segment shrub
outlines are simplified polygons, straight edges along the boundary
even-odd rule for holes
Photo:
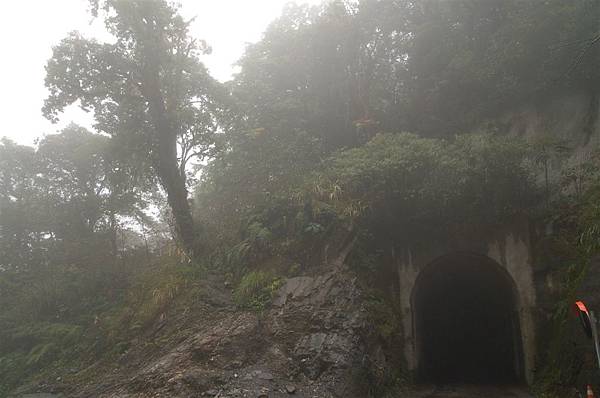
[[[242,308],[251,309],[259,312],[265,309],[272,299],[275,292],[281,285],[281,280],[270,273],[262,271],[252,271],[243,277],[234,292],[234,299],[238,306]]]
[[[328,159],[320,172],[312,176],[308,183],[316,200],[331,204],[340,217],[354,221],[369,220],[397,231],[411,231],[411,236],[416,237],[420,230],[429,235],[432,229],[441,230],[445,227],[484,225],[493,225],[530,208],[536,201],[538,194],[528,156],[529,152],[525,143],[513,138],[474,134],[458,136],[451,140],[423,138],[409,133],[395,134],[379,134],[363,146],[338,152]]]

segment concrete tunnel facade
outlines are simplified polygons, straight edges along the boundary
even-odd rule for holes
[[[439,243],[418,249],[404,249],[396,256],[404,337],[404,360],[419,382],[434,383],[458,382],[483,384],[488,383],[532,383],[535,366],[535,335],[534,312],[536,300],[528,234],[514,232],[523,228],[513,230],[507,229],[487,239],[470,239]]]

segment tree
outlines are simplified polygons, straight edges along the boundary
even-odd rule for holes
[[[550,0],[539,3],[514,0],[498,1],[381,0],[375,1],[337,0],[317,8],[291,6],[267,30],[263,40],[249,47],[240,62],[241,70],[234,82],[234,91],[239,97],[251,127],[267,128],[280,120],[287,120],[290,127],[306,131],[319,138],[328,149],[364,144],[360,130],[367,129],[368,136],[380,131],[409,131],[430,136],[450,136],[467,131],[487,119],[525,103],[530,104],[568,90],[586,90],[595,100],[590,107],[598,106],[597,71],[600,59],[597,16],[600,10],[600,2],[588,0],[569,2]]]
[[[94,134],[79,126],[71,124],[59,134],[46,136],[40,143],[36,155],[39,175],[38,184],[43,187],[46,200],[52,208],[52,214],[59,219],[54,230],[62,239],[76,241],[99,232],[108,235],[113,254],[117,255],[117,232],[119,225],[118,216],[136,216],[148,205],[142,196],[151,189],[150,182],[143,178],[138,178],[132,171],[133,166],[116,154],[111,137]]]
[[[570,150],[567,140],[558,138],[548,134],[541,137],[534,141],[532,145],[533,159],[536,164],[542,167],[543,171],[546,207],[549,207],[550,201],[550,172],[552,161],[556,162],[567,156]]]
[[[138,215],[146,205],[143,195],[149,190],[148,182],[136,180],[127,164],[113,157],[112,143],[109,137],[92,133],[72,123],[59,134],[49,135],[40,141],[37,149],[17,145],[5,139],[0,144],[0,269],[31,270],[37,267],[71,259],[82,262],[82,256],[101,255],[93,250],[103,251],[109,245],[113,256],[117,254],[116,236],[120,217]]]
[[[241,70],[234,82],[234,92],[249,127],[262,128],[286,128],[289,134],[304,130],[319,139],[326,150],[334,150],[342,146],[355,146],[361,143],[353,121],[369,117],[369,85],[372,75],[370,57],[373,50],[365,47],[365,38],[368,34],[357,20],[357,6],[349,2],[336,1],[316,7],[288,4],[283,15],[269,26],[262,41],[248,47],[240,62]]]
[[[188,33],[188,24],[177,12],[176,7],[161,0],[106,0],[100,4],[93,1],[95,16],[101,5],[107,30],[115,37],[115,43],[100,43],[72,33],[54,48],[53,55],[47,65],[46,85],[50,92],[43,109],[45,116],[54,121],[65,107],[78,101],[83,109],[94,111],[97,129],[112,136],[128,150],[127,156],[137,156],[141,166],[157,177],[165,191],[174,219],[176,234],[185,250],[191,255],[199,253],[194,224],[189,203],[185,172],[187,163],[194,157],[204,158],[215,145],[216,115],[220,108],[216,99],[220,96],[220,87],[209,75],[198,57],[209,49],[204,43],[191,38]],[[181,146],[178,154],[178,141]]]
[[[6,139],[0,140],[0,309],[0,396],[13,384],[22,383],[26,374],[38,371],[41,365],[73,356],[74,351],[82,352],[84,338],[79,332],[83,326],[91,324],[98,312],[117,297],[130,282],[130,277],[138,265],[148,263],[135,260],[136,248],[116,245],[117,230],[127,226],[125,217],[141,214],[148,186],[145,180],[137,178],[126,161],[114,156],[113,139],[104,135],[94,134],[72,123],[60,133],[43,137],[35,148],[18,145]]]
[[[39,192],[35,180],[35,151],[29,147],[18,145],[4,137],[0,142],[0,271],[22,267],[30,261],[33,255],[32,242],[35,237],[31,232],[34,222],[36,210],[34,205],[39,197]]]

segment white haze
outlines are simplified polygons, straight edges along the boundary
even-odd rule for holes
[[[88,12],[88,0],[8,0],[0,2],[0,14],[2,18],[0,25],[0,48],[3,55],[0,64],[0,108],[1,112],[0,137],[5,136],[19,143],[31,145],[41,136],[57,132],[72,121],[90,128],[93,119],[75,106],[69,108],[61,117],[60,123],[53,125],[42,116],[41,109],[46,93],[44,85],[45,65],[52,52],[52,46],[56,44],[71,31],[78,30],[88,37],[108,40],[101,20],[93,20]],[[190,30],[193,36],[207,41],[213,50],[211,55],[203,59],[213,76],[222,81],[229,80],[234,71],[233,64],[243,53],[246,43],[258,41],[269,22],[279,15],[287,0],[181,0],[182,12],[185,18],[196,17]],[[319,4],[322,0],[303,0],[299,3]]]

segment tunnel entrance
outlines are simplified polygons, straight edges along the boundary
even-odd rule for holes
[[[522,354],[516,292],[512,278],[502,267],[488,257],[466,253],[455,253],[438,259],[424,269],[418,277],[413,292],[413,310],[418,360],[418,378],[420,382],[443,384],[448,383],[498,384],[519,382],[522,377]]]

